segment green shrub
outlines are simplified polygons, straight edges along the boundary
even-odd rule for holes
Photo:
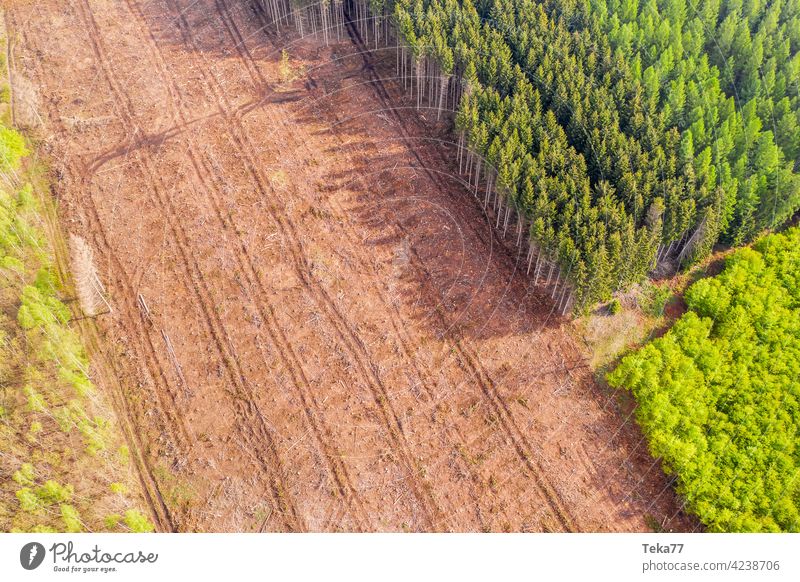
[[[122,516],[118,514],[110,514],[104,518],[104,524],[107,530],[111,530],[117,527],[119,523],[122,519]]]
[[[154,527],[147,518],[147,517],[137,510],[132,509],[126,511],[124,517],[124,522],[131,532],[138,533],[149,533],[154,531]]]
[[[77,422],[77,426],[79,431],[83,437],[87,452],[91,455],[95,455],[100,451],[105,450],[106,445],[103,433],[104,426],[102,419],[96,418],[94,423],[89,419],[83,419]]]
[[[110,488],[113,493],[121,495],[124,495],[128,493],[128,488],[122,483],[116,482],[111,484]]]
[[[20,507],[23,511],[31,513],[37,513],[43,509],[44,505],[38,496],[28,487],[24,487],[16,491],[16,496],[20,504]]]
[[[20,469],[13,474],[13,480],[20,485],[27,486],[33,485],[35,481],[35,470],[33,465],[29,463],[23,463]]]
[[[69,405],[56,408],[53,412],[53,416],[62,432],[66,434],[71,431],[75,424],[72,417]]]
[[[29,154],[23,138],[18,132],[6,127],[0,126],[0,170],[6,172],[10,170],[18,168],[21,158]]]
[[[23,391],[28,400],[27,408],[31,412],[47,412],[47,403],[43,395],[39,393],[30,385],[26,385],[23,389]]]
[[[83,371],[74,371],[61,365],[58,372],[59,377],[73,386],[79,396],[83,397],[94,391],[94,387]]]
[[[27,434],[27,439],[31,442],[36,442],[37,436],[43,429],[41,422],[37,421],[33,421],[30,425],[29,430]]]
[[[128,445],[121,445],[118,450],[118,455],[122,464],[127,465],[130,461],[130,451]]]
[[[608,306],[608,310],[611,315],[615,315],[619,313],[622,309],[621,302],[617,299],[613,299]]]
[[[36,327],[37,323],[30,308],[26,305],[22,304],[19,309],[17,317],[20,327],[26,330],[30,330]]]
[[[60,507],[62,520],[64,524],[66,532],[73,533],[81,532],[84,529],[78,512],[72,505],[65,504],[61,504]]]
[[[19,191],[17,195],[17,201],[20,210],[38,210],[38,202],[34,193],[33,187],[31,183],[26,183]]]
[[[52,295],[56,289],[56,281],[52,268],[40,268],[37,273],[34,285],[44,296]]]
[[[49,505],[57,503],[63,503],[69,501],[73,495],[74,489],[71,484],[64,486],[53,480],[47,480],[45,484],[36,490],[36,496],[45,504]]]
[[[24,266],[23,262],[15,257],[9,255],[2,258],[0,262],[1,267],[12,271],[19,275],[25,272]]]

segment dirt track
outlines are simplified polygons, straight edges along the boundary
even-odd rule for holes
[[[248,2],[229,0],[46,0],[15,3],[7,10],[17,70],[38,88],[44,145],[52,156],[64,226],[92,242],[115,312],[102,318],[140,446],[147,462],[142,472],[160,528],[181,530],[644,531],[648,514],[672,529],[693,528],[630,418],[594,382],[566,323],[553,316],[551,302],[528,287],[522,259],[504,247],[465,188],[445,124],[428,123],[410,108],[393,76],[394,54],[362,55],[346,33],[336,45],[266,28]],[[280,83],[280,59],[285,47],[298,78]]]

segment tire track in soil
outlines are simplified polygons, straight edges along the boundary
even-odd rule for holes
[[[140,433],[134,428],[133,417],[129,404],[126,398],[114,360],[103,353],[101,349],[102,341],[92,323],[84,326],[84,336],[89,338],[89,343],[93,353],[97,355],[100,367],[106,370],[102,377],[113,383],[113,388],[110,390],[115,411],[120,420],[126,440],[134,445],[129,447],[134,461],[142,488],[145,494],[147,503],[154,517],[156,527],[158,531],[165,531],[176,532],[177,528],[170,511],[161,493],[147,461],[142,453],[143,445]]]
[[[90,338],[97,347],[95,351],[102,358],[100,364],[111,371],[103,377],[111,379],[116,387],[111,393],[117,410],[121,411],[120,417],[127,440],[132,444],[133,454],[140,478],[145,488],[149,506],[161,531],[178,531],[177,524],[162,494],[149,462],[141,452],[145,450],[140,432],[135,429],[135,421],[119,378],[114,360],[100,349],[102,342],[97,336],[97,332],[92,330]],[[100,233],[91,237],[95,245],[114,265],[114,272],[123,274],[112,277],[117,285],[126,290],[126,296],[133,296],[129,280],[125,274],[121,263],[112,252],[93,200],[87,195],[93,226],[92,232]],[[137,359],[144,360],[151,381],[156,385],[155,376],[159,379],[162,387],[169,386],[164,369],[157,359],[156,352],[148,333],[144,331],[135,335],[146,338],[145,356],[137,355]],[[140,314],[137,308],[131,309],[127,301],[121,301],[120,312],[128,329],[135,330],[140,326]],[[182,452],[186,451],[188,436],[185,425],[181,421],[169,418],[169,422],[176,426],[181,440],[173,445]],[[163,395],[157,386],[152,390],[159,401],[160,418],[167,414],[170,406],[164,402]],[[162,418],[164,429],[160,432],[169,436],[174,434]],[[156,376],[152,370],[152,366],[157,368]],[[173,404],[172,392],[164,388],[169,393]]]
[[[211,296],[190,246],[185,230],[175,216],[175,211],[169,197],[160,193],[164,188],[163,180],[156,176],[148,157],[144,156],[139,163],[151,186],[150,198],[162,211],[172,233],[185,269],[184,278],[202,311],[207,329],[218,351],[229,377],[236,388],[236,392],[230,394],[234,403],[241,435],[248,443],[269,486],[274,506],[281,513],[285,526],[293,531],[306,529],[290,497],[283,482],[284,471],[274,440],[261,413],[254,404],[249,384],[240,367],[226,330],[204,298]],[[87,0],[81,0],[81,11],[91,42],[93,51],[116,102],[121,108],[120,112],[124,123],[133,136],[140,130],[134,118],[130,101],[119,88],[103,55],[101,36]],[[267,447],[262,447],[259,443],[265,443]]]
[[[144,332],[145,346],[146,353],[144,359],[152,379],[158,378],[162,389],[169,397],[169,403],[164,402],[163,397],[160,391],[156,391],[163,409],[176,429],[175,433],[179,440],[176,444],[180,450],[185,451],[192,439],[186,426],[179,414],[176,395],[169,387],[168,374],[158,359],[157,355],[158,351],[155,347],[149,335]],[[127,298],[137,296],[133,286],[121,263],[114,254],[108,239],[92,196],[88,194],[86,198],[89,203],[92,218],[96,223],[102,245],[115,268],[113,273],[118,273],[117,280],[121,283]],[[140,329],[141,314],[137,308],[131,309],[129,301],[122,301],[127,315],[126,320],[133,324],[130,329]],[[136,143],[136,130],[132,132],[127,129],[131,126],[126,112],[115,108],[125,128],[131,151]],[[105,73],[109,68],[102,56],[95,38],[90,31],[88,35],[99,66]],[[78,177],[78,181],[87,192],[91,180],[91,176],[82,172]],[[86,23],[85,0],[77,6],[83,19]],[[119,100],[119,90],[115,87],[111,87],[115,100]],[[87,23],[87,30],[91,30]]]
[[[416,498],[422,504],[429,527],[432,528],[441,513],[427,483],[419,484],[419,474],[409,450],[399,418],[389,402],[389,396],[362,342],[346,321],[325,290],[315,283],[309,269],[295,225],[286,215],[280,215],[268,204],[269,215],[278,226],[287,241],[291,243],[288,247],[298,279],[317,305],[327,316],[342,344],[350,354],[367,386],[371,392],[395,449],[406,466]],[[214,93],[219,108],[225,120],[228,133],[242,155],[247,167],[261,195],[268,199],[267,192],[272,189],[264,185],[269,181],[264,179],[252,155],[253,145],[237,118],[230,114],[227,100],[213,71],[208,73],[200,67],[201,74],[205,79],[206,86]],[[179,24],[185,44],[197,54],[203,54],[193,35],[185,14],[174,1],[168,1]],[[196,6],[195,1],[189,8]]]
[[[543,477],[544,471],[538,460],[534,460],[535,454],[531,445],[517,424],[507,404],[499,394],[496,386],[477,355],[463,338],[452,337],[447,338],[458,356],[464,368],[477,382],[490,405],[494,410],[504,430],[508,435],[518,455],[533,475],[537,486],[550,505],[561,526],[567,531],[575,531],[574,521],[559,494]],[[391,104],[391,98],[381,78],[377,73],[370,58],[371,54],[353,23],[349,11],[345,10],[345,21],[350,37],[362,58],[370,83],[382,105],[389,111],[397,122],[401,136],[406,145],[413,153],[430,179],[442,189],[441,178],[431,172],[411,142],[404,118],[395,111]],[[422,269],[425,276],[421,280],[431,280],[422,260],[412,246],[411,253],[416,257],[418,266]],[[443,314],[439,313],[441,324],[447,329],[447,324]],[[438,289],[428,285],[433,293],[438,293]]]
[[[539,484],[539,475],[543,473],[542,467],[533,467],[530,458],[530,444],[523,440],[529,451],[526,455],[517,444],[518,437],[525,437],[514,421],[506,403],[498,394],[493,381],[475,353],[465,346],[458,345],[464,343],[463,338],[455,339],[442,336],[459,356],[461,366],[467,375],[477,380],[482,392],[496,412],[503,409],[511,419],[512,427],[517,430],[518,436],[513,433],[507,422],[501,423],[505,432],[515,447],[516,451],[527,468],[534,473],[539,487],[544,497],[553,508],[556,518],[568,532],[574,529],[573,520],[565,508],[557,493],[546,484]],[[398,115],[390,103],[391,98],[373,68],[371,62],[367,60],[365,54],[371,54],[358,36],[354,39],[351,32],[351,39],[364,60],[364,71],[371,73],[369,79],[371,85],[377,80],[386,94],[382,95],[375,86],[378,99],[384,107],[392,111],[401,128],[401,138],[429,177],[441,190],[446,191],[440,177],[429,171],[427,165],[411,142],[404,119]],[[420,378],[428,396],[433,399],[433,392],[424,380],[408,346],[403,340],[396,324],[396,306],[387,310],[393,328],[407,358],[411,363]],[[254,69],[259,70],[248,49],[246,52]],[[440,321],[443,329],[448,328],[447,322],[440,312]],[[384,304],[389,305],[379,290],[373,285]],[[364,266],[374,271],[374,266],[365,264],[359,257],[358,261]],[[468,468],[469,475],[475,480],[475,474]],[[417,262],[422,264],[422,259],[417,255]],[[259,14],[262,25],[264,23],[263,16]],[[259,80],[264,83],[263,77],[259,76]],[[363,178],[359,176],[359,181],[363,182]],[[350,24],[349,18],[344,23]],[[215,0],[219,3],[225,0]],[[237,38],[242,39],[240,33]],[[245,41],[240,40],[243,46]],[[347,233],[348,238],[353,236]],[[425,271],[427,277],[431,276]],[[265,25],[263,31],[267,30]]]
[[[377,295],[383,305],[394,335],[395,342],[404,356],[406,361],[420,380],[419,384],[432,403],[436,401],[435,389],[431,387],[437,385],[427,368],[420,366],[410,347],[411,340],[404,331],[401,315],[395,305],[387,299],[379,287],[369,279],[369,289]],[[464,446],[467,441],[457,429],[444,426],[445,434],[452,449],[457,451],[459,446]],[[469,463],[463,463],[462,469],[470,476],[470,488],[474,499],[480,496],[474,485],[481,479],[472,469]],[[364,271],[368,271],[376,276],[376,280],[380,275],[374,264],[366,261],[358,254],[354,260]],[[342,229],[342,235],[354,246],[362,245],[362,241],[356,238],[350,230]],[[343,216],[348,215],[346,211],[332,199],[326,201],[331,208]],[[479,514],[479,524],[483,530],[486,526],[483,517]],[[299,142],[296,148],[309,150],[307,144]],[[359,175],[357,181],[366,189],[363,177]],[[348,155],[349,160],[354,159]]]
[[[225,219],[218,200],[220,184],[214,184],[213,176],[205,161],[200,161],[203,171],[211,182],[211,187],[201,176],[200,178],[210,195],[213,188],[217,190],[217,199],[212,201],[215,213],[227,232],[233,233],[240,247],[240,251],[236,252],[238,271],[244,274],[248,287],[247,291],[253,299],[261,319],[267,324],[268,335],[280,358],[282,365],[289,373],[293,387],[302,404],[304,413],[314,435],[319,451],[325,459],[338,491],[350,508],[350,512],[360,530],[364,531],[370,520],[349,475],[340,453],[332,443],[335,439],[322,417],[321,407],[316,398],[301,363],[283,329],[278,325],[274,307],[267,299],[267,294],[260,280],[244,243],[238,235],[232,222]],[[260,341],[258,347],[266,366],[267,362]]]
[[[432,402],[436,401],[435,390],[431,387],[437,384],[426,368],[420,366],[410,347],[411,340],[403,330],[400,314],[396,306],[389,301],[377,285],[370,280],[370,288],[380,299],[385,308],[385,314],[388,315],[396,343],[400,348],[410,366],[415,372],[426,395]],[[460,446],[464,446],[467,442],[459,430],[445,426],[445,434],[452,449],[457,451]],[[474,498],[480,497],[474,485],[481,479],[472,469],[469,463],[464,463],[462,468],[470,478],[470,488]],[[237,29],[237,37],[250,61],[246,66],[258,71],[258,66],[245,44],[240,33]],[[372,272],[378,278],[379,274],[373,263],[367,262],[359,255],[354,258],[363,270]],[[362,243],[349,230],[343,229],[343,235],[349,240],[352,245],[357,246]],[[343,215],[348,214],[343,208],[332,200],[327,200],[329,205]],[[310,150],[305,142],[300,141],[295,144],[297,149],[304,149],[310,154]],[[486,526],[481,511],[478,517],[480,527],[484,530]],[[366,185],[363,176],[359,175],[356,179],[366,190]],[[339,121],[340,119],[335,111],[329,111]],[[339,143],[343,143],[336,132],[331,133],[337,137]],[[224,5],[224,0],[216,0],[218,4]],[[354,160],[351,155],[347,154],[347,159]],[[258,79],[263,80],[262,76],[258,72]]]
[[[129,445],[144,496],[154,522],[159,531],[177,531],[176,523],[161,493],[158,483],[144,454],[145,447],[140,434],[134,427],[135,421],[123,387],[114,357],[105,352],[102,348],[103,343],[94,324],[90,324],[85,320],[79,320],[79,324],[95,362],[105,372],[100,376],[113,384],[110,395],[125,438]],[[90,213],[89,219],[95,227],[91,232],[96,233],[91,235],[94,245],[112,264],[115,272],[123,273],[114,281],[127,290],[128,282],[121,264],[112,253],[91,196],[87,196]],[[156,378],[166,385],[165,374],[150,343],[149,350],[145,347],[144,357],[137,352],[136,358],[145,362],[149,379],[156,385]],[[163,395],[157,390],[153,390],[160,402],[157,424],[163,427],[162,434],[172,434],[166,428],[169,421],[175,424],[178,436],[187,437],[185,427],[180,423],[164,417],[171,407],[163,400]],[[13,29],[26,39],[26,44],[32,47],[36,46],[25,33],[24,29],[18,25],[11,11],[5,13]],[[130,317],[127,302],[122,302],[120,313],[123,318],[133,322],[128,329],[137,329],[137,317]],[[84,184],[82,177],[74,173],[70,167],[63,169],[69,178],[76,183]],[[54,105],[45,105],[54,118],[58,117],[53,109]],[[61,267],[66,274],[70,271],[69,266],[65,264]],[[52,227],[59,229],[57,237],[61,237],[60,227]]]
[[[477,380],[489,402],[497,412],[496,402],[500,403],[501,408],[505,410],[510,417],[511,413],[503,399],[498,395],[491,378],[475,352],[471,352],[468,347],[461,348],[457,342],[463,343],[463,338],[454,341],[449,338],[442,338],[447,340],[459,356],[462,369],[471,377]],[[563,500],[554,501],[560,496],[553,490],[543,489],[543,495],[554,509],[555,515],[564,528],[568,530],[574,529],[573,521],[564,507]],[[419,375],[422,380],[422,376],[409,349],[403,340],[397,327],[395,318],[396,308],[387,309],[394,330],[406,356]],[[411,139],[404,130],[401,136],[427,174],[440,189],[444,189],[438,176],[434,176],[427,168],[427,164],[423,161],[416,148],[411,145]],[[523,453],[517,448],[518,453],[528,469],[535,472],[537,477],[544,471],[540,468],[532,467],[529,455]],[[512,443],[517,444],[517,437],[512,433],[507,425],[503,424],[505,431]],[[388,91],[385,99],[378,95],[381,102],[385,107],[393,109],[388,103]],[[423,384],[429,397],[433,397],[431,390],[423,379]],[[360,40],[353,39],[354,44],[361,50],[368,51],[359,46]],[[405,122],[397,115],[401,128],[405,129]],[[441,322],[443,328],[449,327],[442,315]],[[380,296],[385,306],[389,304],[378,290]],[[491,392],[497,395],[497,401],[492,400]],[[521,437],[522,433],[515,424],[513,426]],[[367,268],[374,270],[373,266],[367,264]],[[469,470],[470,476],[474,477],[474,473]],[[530,451],[530,444],[525,443]],[[360,263],[365,266],[364,262],[359,259]],[[487,387],[486,381],[491,382]],[[548,487],[549,483],[543,486]]]
[[[245,69],[256,87],[264,89],[268,87],[269,83],[266,78],[262,75],[256,62],[246,45],[240,30],[236,24],[230,11],[224,0],[215,0],[215,6],[226,29],[234,44]],[[332,307],[344,322],[344,317],[339,314],[338,308],[334,306]],[[365,350],[365,356],[369,361],[369,357]],[[384,397],[389,398],[386,394],[384,388]],[[286,220],[290,220],[287,215]]]
[[[240,55],[240,59],[254,83],[258,83],[256,87],[265,88],[269,86],[269,82],[261,73],[258,65],[247,46],[244,38],[225,0],[215,0],[215,4],[225,26]],[[433,401],[435,400],[434,390],[430,387],[432,382],[429,375],[422,373],[407,343],[400,334],[397,319],[399,315],[395,306],[392,306],[385,311],[390,317],[390,322],[407,361],[409,362],[417,374],[428,397]],[[369,269],[377,275],[373,265],[365,262],[359,255],[356,259],[364,270]],[[372,290],[376,292],[385,306],[389,306],[389,302],[385,298],[377,286],[370,282]],[[306,143],[298,140],[294,140],[293,149],[305,149],[309,154],[310,152]],[[346,238],[354,245],[361,243],[355,239],[353,234],[345,229],[344,233]],[[474,482],[477,478],[467,465],[467,471]],[[458,440],[464,442],[460,434]],[[281,120],[280,124],[285,125],[285,121]],[[294,138],[293,134],[289,133],[289,137]]]
[[[224,21],[226,15],[235,34],[232,38],[249,73],[254,82],[258,81],[262,87],[267,87],[268,83],[259,70],[258,64],[247,47],[245,41],[226,4],[226,0],[215,0],[218,7],[222,7],[225,13],[219,11]],[[415,370],[428,397],[433,401],[435,398],[433,390],[430,386],[432,382],[429,375],[424,377],[407,343],[403,338],[397,324],[398,311],[394,305],[386,310],[397,339],[407,360]],[[263,12],[257,10],[257,15],[263,26],[260,30],[272,41],[273,46],[275,46],[274,39],[267,31],[267,24],[264,20]],[[390,304],[377,286],[370,281],[370,286],[386,307]],[[308,154],[312,155],[306,143],[295,139],[294,149],[305,150]],[[365,263],[360,256],[355,259],[364,269],[368,269],[377,274],[373,265]],[[345,236],[354,244],[360,244],[349,231],[345,231]],[[477,477],[467,464],[467,471],[472,479],[471,483],[475,482]],[[457,439],[453,439],[452,435],[447,435],[452,440],[465,441],[459,434]],[[281,118],[279,123],[285,126],[285,121]],[[294,138],[293,134],[289,131],[288,138]],[[369,361],[369,356],[364,348],[365,356]],[[363,178],[358,177],[363,182]],[[338,308],[334,307],[338,313]]]
[[[521,460],[531,473],[538,489],[550,506],[555,516],[566,532],[576,531],[573,519],[560,496],[542,476],[544,472],[539,463],[531,458],[534,454],[531,445],[517,424],[507,404],[497,391],[497,387],[481,363],[476,353],[469,348],[463,338],[446,335],[441,336],[457,355],[459,363],[464,371],[474,379]],[[432,276],[425,267],[423,259],[419,256],[414,248],[410,246],[410,253],[414,260],[409,263],[424,275],[419,280],[427,281],[432,280]],[[442,327],[448,328],[445,315],[439,310],[435,310]],[[439,294],[438,288],[429,283],[425,283],[431,294]],[[403,225],[398,225],[403,232],[407,234]]]
[[[346,502],[359,529],[364,530],[369,519],[338,451],[331,443],[334,439],[321,417],[320,406],[316,399],[300,362],[284,331],[276,323],[275,310],[257,273],[252,259],[236,227],[222,210],[221,191],[225,185],[222,179],[213,177],[223,175],[218,171],[213,171],[206,156],[198,155],[192,146],[187,152],[196,175],[209,197],[213,209],[225,232],[229,233],[239,248],[233,248],[237,263],[235,272],[242,275],[248,286],[247,290],[262,320],[267,323],[268,335],[278,354],[282,365],[288,372],[297,395],[302,403],[305,416],[315,437],[319,451],[325,459],[339,493]],[[142,11],[135,0],[126,0],[129,10],[138,21],[140,30],[146,30],[159,74],[167,83],[172,102],[174,122],[186,122],[184,110],[188,109],[180,98],[174,79],[168,70],[164,56]],[[260,341],[258,346],[264,365],[268,365]]]

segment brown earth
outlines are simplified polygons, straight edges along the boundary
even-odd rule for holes
[[[430,112],[417,113],[394,79],[394,51],[362,55],[345,30],[338,45],[266,26],[247,0],[33,0],[7,3],[16,74],[36,86],[44,150],[50,155],[64,226],[91,242],[114,311],[99,318],[119,382],[96,378],[108,390],[122,390],[120,410],[136,428],[132,444],[143,452],[142,477],[160,530],[213,531],[640,531],[657,521],[670,530],[694,529],[628,411],[621,412],[615,396],[596,385],[569,323],[553,315],[553,303],[525,278],[523,260],[495,234],[459,174],[450,130]],[[290,56],[291,81],[280,61],[284,47]]]

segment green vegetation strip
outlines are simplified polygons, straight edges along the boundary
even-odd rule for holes
[[[625,358],[607,378],[612,386],[629,388],[638,400],[637,418],[647,436],[653,456],[662,459],[665,470],[678,476],[678,490],[690,508],[712,531],[800,531],[800,355],[800,228],[793,228],[782,234],[770,235],[730,256],[721,275],[697,282],[685,293],[688,310],[667,334]]]

